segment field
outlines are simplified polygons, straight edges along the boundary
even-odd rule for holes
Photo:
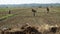
[[[60,7],[49,7],[50,11],[47,15],[47,11],[46,8],[34,8],[37,12],[36,11],[36,16],[33,16],[32,8],[9,8],[9,9],[5,8],[3,9],[4,8],[0,9],[0,18],[4,17],[5,16],[6,16],[13,14],[11,15],[15,15],[14,16],[10,17],[8,17],[5,19],[1,21],[0,22],[0,29],[6,28],[10,28],[15,27],[21,28],[21,26],[27,23],[28,23],[32,26],[40,26],[46,24],[52,25],[56,25],[56,23],[59,27],[60,25]],[[8,14],[8,10],[10,9],[11,11],[11,13],[12,14],[10,14]]]

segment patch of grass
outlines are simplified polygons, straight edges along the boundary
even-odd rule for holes
[[[1,17],[0,20],[1,21],[5,19],[16,15],[14,14],[8,14],[8,15]]]

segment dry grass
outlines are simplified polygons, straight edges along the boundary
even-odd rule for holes
[[[33,33],[33,34],[59,34],[60,33],[60,26],[57,25],[48,25],[48,24],[45,24],[40,26],[32,26],[28,24],[22,25],[23,29],[14,27],[10,29],[8,28],[8,29],[6,29],[1,32],[4,32],[4,34],[7,34],[8,33],[8,34],[11,34],[11,33],[16,34],[17,33],[17,34],[32,34]],[[26,26],[25,26],[26,25]],[[52,28],[53,28],[53,29]],[[52,29],[52,30],[51,30]]]

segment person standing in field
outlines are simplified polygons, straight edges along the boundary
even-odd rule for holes
[[[11,14],[11,10],[9,10],[9,14]]]
[[[49,13],[49,8],[47,6],[47,13]]]
[[[34,16],[35,16],[36,10],[32,9],[33,15]]]

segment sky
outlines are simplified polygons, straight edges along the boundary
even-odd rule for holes
[[[44,4],[53,3],[60,3],[60,0],[0,0],[0,4],[25,4],[36,3]]]

